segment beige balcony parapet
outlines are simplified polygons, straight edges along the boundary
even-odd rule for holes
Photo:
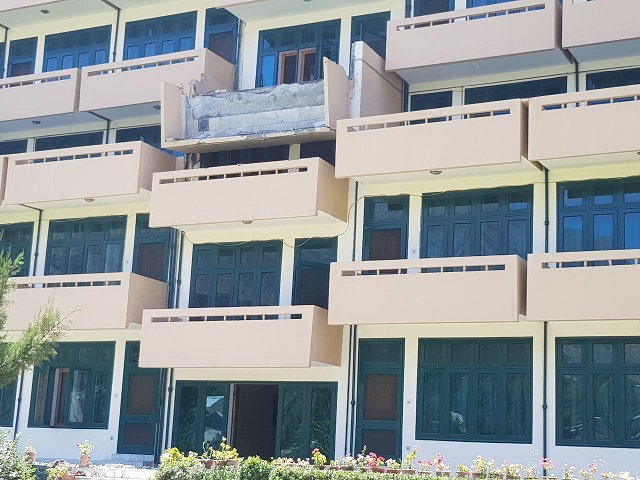
[[[510,2],[391,21],[388,25],[387,36],[387,69],[397,73],[411,84],[416,83],[499,73],[526,69],[568,65],[570,61],[561,49],[561,24],[562,6],[555,0],[518,0]]]
[[[72,330],[127,329],[133,324],[141,324],[143,309],[166,307],[167,295],[167,283],[130,273],[100,273],[95,274],[61,275],[13,278],[18,288],[9,295],[13,304],[9,312],[6,330],[11,331],[24,330],[32,320],[42,306],[53,296],[55,304],[64,315],[76,306],[82,310],[74,314],[68,323]]]
[[[563,24],[562,39],[563,47],[569,50],[580,63],[590,61],[605,60],[618,57],[637,56],[640,51],[640,29],[637,21],[640,16],[640,3],[636,0],[599,0],[595,1],[579,0],[565,0],[563,6]]]
[[[534,98],[529,101],[529,159],[538,161],[549,169],[602,164],[627,163],[637,163],[639,158],[637,154],[640,148],[640,85],[628,86]]]
[[[82,68],[82,84],[79,107],[81,111],[89,111],[151,103],[161,101],[161,82],[170,82],[183,87],[188,93],[192,81],[204,80],[209,89],[233,89],[235,80],[235,67],[228,62],[207,49],[200,49],[92,66]]]
[[[332,263],[330,275],[329,323],[333,325],[375,324],[479,323],[492,322],[516,322],[525,312],[525,300],[526,262],[518,256],[487,256],[477,257],[347,262]]]
[[[320,364],[340,366],[342,345],[342,327],[328,326],[326,310],[313,306],[283,306],[279,307],[242,307],[145,310],[141,338],[140,367],[145,368],[160,368],[164,367],[181,368],[302,368]]]
[[[77,112],[80,86],[80,69],[70,69],[53,72],[0,79],[0,122],[72,113]]]
[[[427,174],[431,171],[443,171],[448,174],[470,174],[518,171],[535,171],[538,167],[527,160],[527,145],[526,141],[527,111],[525,104],[520,99],[444,108],[356,119],[338,122],[336,160],[336,177],[341,178],[351,178],[371,180],[381,176],[403,174]]]
[[[120,196],[122,202],[132,201],[132,196],[143,194],[145,201],[149,199],[152,182],[152,175],[157,172],[172,171],[176,166],[175,157],[139,141],[16,154],[8,157],[7,185],[4,205],[37,204],[52,202],[82,200],[86,198],[96,199],[106,197],[113,197],[110,202]]]
[[[617,250],[613,251],[574,252],[550,254],[534,254],[528,256],[527,301],[527,321],[627,320],[640,320],[640,308],[637,299],[640,282],[640,250]]]
[[[154,174],[151,201],[150,226],[154,227],[167,226],[183,229],[209,224],[272,221],[272,225],[278,225],[278,220],[293,219],[303,224],[346,222],[348,181],[335,179],[334,167],[319,158],[208,168]],[[224,206],[220,208],[184,208],[185,205],[198,205],[205,197],[209,204]]]

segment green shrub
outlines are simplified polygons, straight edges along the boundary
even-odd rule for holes
[[[272,467],[271,463],[262,459],[256,455],[248,458],[242,462],[241,461],[239,472],[239,480],[268,480]]]
[[[12,432],[7,430],[0,429],[0,479],[5,480],[35,480],[35,470],[27,458],[25,453],[20,451],[18,447],[19,436],[15,439],[12,438]]]

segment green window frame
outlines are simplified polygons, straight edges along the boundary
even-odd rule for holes
[[[102,429],[107,429],[110,416],[110,412],[115,350],[115,342],[90,342],[82,343],[60,343],[56,348],[56,355],[50,360],[34,368],[28,427],[33,428]]]
[[[314,305],[328,309],[330,263],[337,261],[337,238],[319,238],[315,239],[298,239],[295,246],[293,305]]]
[[[390,19],[390,11],[385,11],[376,13],[356,16],[352,17],[351,22],[351,44],[357,41],[362,41],[375,51],[381,58],[386,59],[387,29],[387,24]]]
[[[378,197],[365,198],[365,210],[362,260],[380,260],[403,259],[407,258],[408,240],[409,196],[405,195],[400,196]]]
[[[195,46],[195,42],[197,15],[196,11],[127,22],[125,26],[124,51],[124,60],[130,60],[177,52],[193,50]]]
[[[532,338],[504,338],[470,339],[419,339],[419,346],[416,439],[427,440],[500,443],[532,443]]]
[[[138,274],[161,281],[166,282],[168,277],[173,230],[172,228],[153,228],[149,227],[149,214],[138,214],[136,217],[136,224],[133,259],[133,273]]]
[[[23,253],[23,263],[18,276],[30,276],[31,254],[34,224],[32,223],[19,223],[21,224],[3,225],[0,226],[0,251],[9,251],[13,260],[21,253]]]
[[[591,338],[556,338],[556,445],[571,446],[589,446],[627,448],[640,448],[640,337],[595,337]]]
[[[279,304],[282,251],[282,242],[270,242],[249,242],[242,244],[213,244],[195,245],[193,249],[193,260],[190,295],[190,308],[209,307],[274,306]]]
[[[109,59],[109,54],[111,39],[111,25],[106,25],[84,29],[47,35],[45,39],[43,71],[48,72],[66,69],[77,68],[107,63]]]
[[[45,267],[45,275],[60,275],[93,273],[122,272],[122,267],[127,220],[127,216],[114,216],[112,217],[96,217],[84,219],[50,221],[49,228]]]
[[[12,427],[14,421],[15,405],[18,381],[16,380],[9,384],[0,388],[0,427]]]

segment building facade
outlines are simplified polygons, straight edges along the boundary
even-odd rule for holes
[[[168,446],[197,451],[225,436],[243,455],[306,457],[316,446],[333,458],[366,448],[386,457],[401,457],[416,444],[421,459],[441,452],[451,464],[468,463],[477,455],[527,464],[533,455],[581,467],[599,456],[610,470],[640,472],[640,308],[634,300],[640,280],[640,33],[634,21],[640,12],[638,0],[517,0],[504,2],[484,0],[187,0],[5,0],[0,8],[0,131],[2,248],[25,255],[6,328],[10,335],[21,331],[51,295],[63,313],[79,305],[56,356],[0,390],[0,425],[29,437],[43,458],[76,457],[75,443],[90,439],[96,460],[154,460]]]

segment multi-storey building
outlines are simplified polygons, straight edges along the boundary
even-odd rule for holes
[[[637,0],[518,0],[507,2],[487,0],[192,0],[5,0],[0,7],[0,129],[2,246],[26,254],[7,331],[21,331],[51,294],[63,311],[80,306],[57,356],[0,391],[0,425],[29,435],[43,457],[75,457],[75,443],[86,438],[96,445],[93,459],[153,459],[168,445],[195,451],[226,436],[242,455],[305,457],[316,446],[333,457],[367,448],[385,456],[401,456],[415,444],[425,459],[440,451],[452,464],[471,461],[477,454],[527,463],[533,452],[579,466],[599,455],[611,470],[640,470],[640,314],[636,299],[640,277],[640,50]]]

